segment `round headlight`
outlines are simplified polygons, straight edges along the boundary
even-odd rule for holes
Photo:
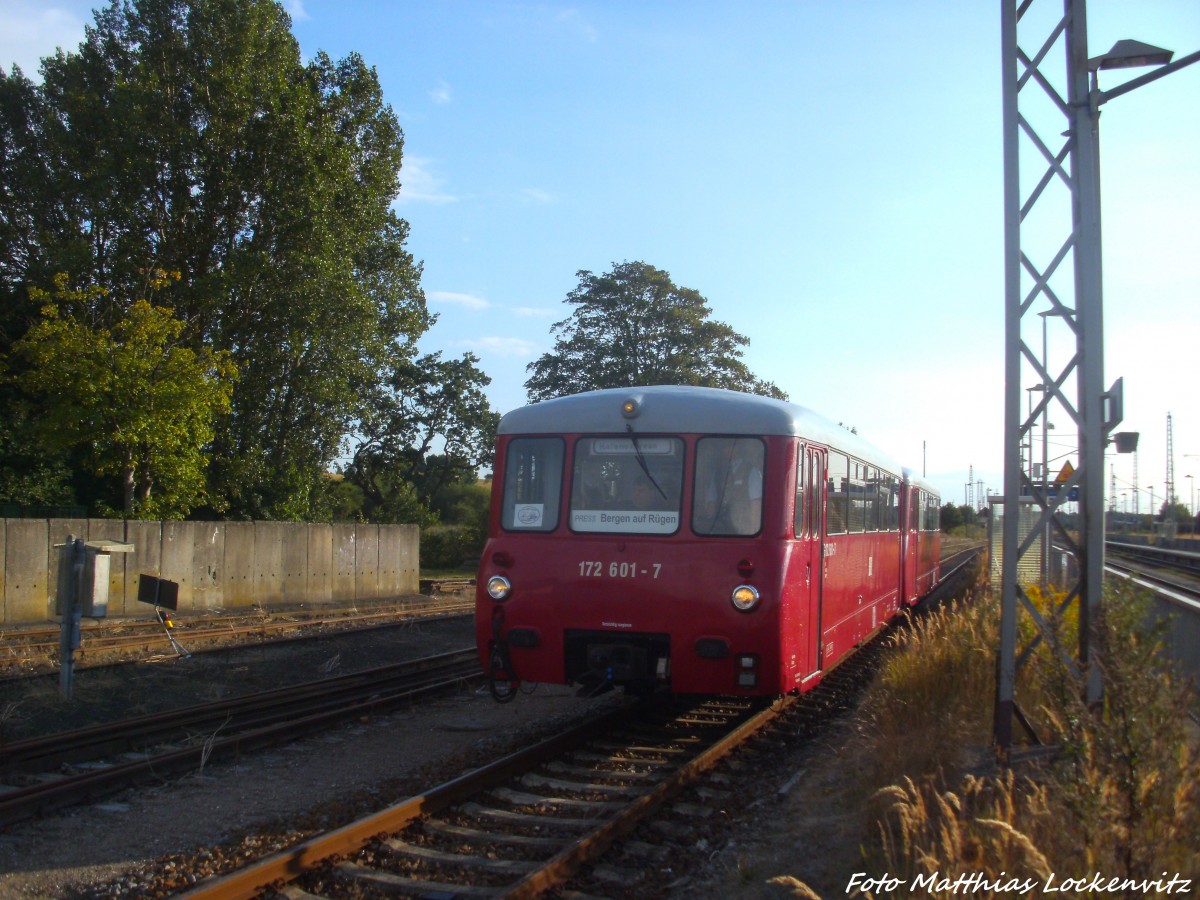
[[[511,583],[506,577],[497,575],[488,579],[486,586],[487,593],[493,600],[500,601],[506,600],[511,591]]]
[[[757,589],[750,585],[740,585],[734,589],[731,595],[731,603],[739,610],[745,612],[753,610],[758,604],[760,600],[760,595]]]

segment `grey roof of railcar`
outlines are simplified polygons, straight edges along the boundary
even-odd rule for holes
[[[904,479],[915,486],[923,490],[940,498],[940,490],[930,482],[913,470],[906,467],[903,472]]]
[[[699,433],[796,436],[839,449],[859,459],[898,474],[903,468],[897,460],[844,428],[797,404],[724,389],[684,386],[647,386],[593,391],[547,400],[511,411],[502,417],[498,430],[499,435],[580,433],[624,433],[628,423],[639,433]],[[622,403],[631,397],[639,400],[640,412],[636,419],[626,419],[621,412]]]

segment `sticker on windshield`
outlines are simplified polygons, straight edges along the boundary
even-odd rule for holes
[[[539,528],[543,525],[544,504],[518,504],[514,506],[513,519],[513,528]]]

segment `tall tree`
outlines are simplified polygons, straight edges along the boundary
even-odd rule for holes
[[[118,476],[122,485],[123,515],[173,519],[184,516],[204,494],[205,449],[213,438],[213,417],[228,410],[235,372],[227,353],[196,352],[177,344],[184,325],[167,310],[139,299],[113,329],[91,327],[77,319],[74,307],[87,306],[96,291],[69,291],[61,277],[54,294],[34,290],[34,299],[43,303],[43,318],[14,345],[13,354],[29,363],[19,381],[32,397],[41,399],[45,415],[39,423],[45,445],[64,449],[83,448],[87,467],[95,474]],[[159,277],[151,286],[162,284],[167,279]]]
[[[16,71],[0,79],[0,291],[15,304],[0,320],[0,340],[14,340],[37,319],[26,299],[30,287],[49,289],[56,272],[67,272],[72,288],[104,287],[79,319],[93,327],[112,328],[126,316],[156,271],[179,272],[179,280],[154,295],[185,327],[180,339],[198,353],[204,347],[227,352],[240,372],[231,407],[214,432],[208,492],[225,500],[230,515],[266,518],[313,518],[325,512],[325,473],[355,423],[371,416],[369,402],[397,368],[415,359],[417,339],[433,324],[420,285],[420,267],[405,248],[409,226],[390,209],[400,187],[403,136],[372,69],[355,53],[337,63],[323,53],[304,65],[286,13],[274,0],[114,0],[97,15],[78,51],[43,60],[41,86]]]
[[[352,441],[352,457],[344,472],[346,479],[361,488],[365,514],[373,521],[404,521],[415,516],[433,522],[432,511],[450,485],[475,481],[479,467],[490,465],[498,418],[482,390],[491,380],[477,368],[478,359],[469,352],[460,359],[444,360],[436,353],[398,366],[373,405],[373,415],[361,421]]]
[[[570,316],[551,327],[556,339],[554,349],[526,367],[531,375],[524,385],[531,400],[536,401],[595,389],[658,384],[694,385],[726,388],[782,398],[786,396],[773,384],[757,379],[742,361],[742,349],[750,342],[726,324],[712,319],[708,301],[696,290],[675,286],[668,273],[643,262],[624,262],[599,277],[588,270],[578,272],[579,284],[563,302],[575,307]]]

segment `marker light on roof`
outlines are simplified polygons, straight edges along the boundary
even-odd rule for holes
[[[640,411],[640,404],[636,398],[628,398],[622,404],[621,410],[623,417],[631,419],[637,417]]]

